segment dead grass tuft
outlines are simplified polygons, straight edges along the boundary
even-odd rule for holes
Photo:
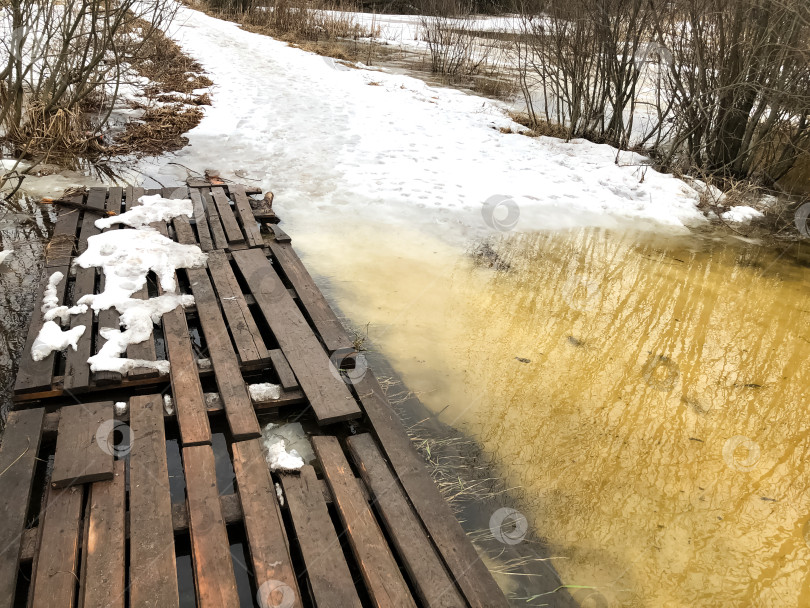
[[[123,154],[132,153],[150,155],[155,155],[167,151],[174,151],[180,149],[188,143],[188,139],[182,135],[195,127],[202,120],[203,112],[201,108],[184,104],[173,104],[175,105],[149,108],[139,120],[128,123],[123,133],[117,138],[116,143],[109,151],[115,154]]]

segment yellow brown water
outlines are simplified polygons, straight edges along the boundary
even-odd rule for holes
[[[522,488],[518,498],[533,530],[548,541],[564,584],[593,586],[613,606],[810,606],[810,497],[807,464],[810,422],[810,325],[809,270],[790,261],[791,254],[728,240],[651,236],[594,229],[514,235],[484,249],[483,263],[424,234],[353,228],[352,246],[335,257],[328,233],[315,231],[296,239],[308,265],[331,280],[332,296],[352,322],[370,325],[369,336],[405,381],[442,420],[475,437],[495,459],[508,484]]]

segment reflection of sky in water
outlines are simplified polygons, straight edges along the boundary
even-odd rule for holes
[[[810,579],[805,575],[810,553],[803,534],[810,512],[807,468],[810,335],[806,331],[810,305],[807,268],[793,263],[794,244],[785,254],[736,242],[612,233],[601,229],[515,235],[486,249],[483,265],[422,233],[353,227],[351,247],[334,256],[334,235],[347,234],[334,224],[330,232],[295,235],[308,267],[331,281],[330,296],[358,327],[370,323],[369,336],[412,390],[443,420],[475,436],[496,459],[508,483],[516,487],[532,528],[548,540],[565,584],[594,586],[615,606],[795,606],[810,595]]]
[[[52,222],[48,212],[44,214],[34,201],[18,196],[0,205],[0,250],[15,249],[0,266],[0,405],[5,413],[9,405],[17,366],[16,358],[24,347],[27,334],[27,326],[39,285],[44,247],[52,229]]]

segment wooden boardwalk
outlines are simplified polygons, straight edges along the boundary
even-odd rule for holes
[[[352,342],[299,259],[270,208],[260,206],[248,188],[189,181],[188,186],[146,192],[138,188],[93,189],[73,201],[117,213],[134,208],[143,194],[160,193],[167,198],[191,198],[194,215],[151,225],[180,243],[196,244],[208,254],[208,267],[176,271],[180,292],[193,294],[196,306],[165,313],[151,340],[128,347],[127,357],[171,363],[165,376],[148,367],[123,373],[91,372],[86,360],[104,344],[100,329],[119,326],[116,310],[72,316],[67,326],[86,325],[77,347],[35,362],[29,352],[44,319],[39,306],[50,276],[57,271],[70,278],[57,285],[58,303],[73,306],[83,295],[102,292],[104,277],[97,268],[72,268],[72,259],[86,250],[88,238],[99,232],[93,211],[60,207],[15,388],[15,409],[10,413],[0,450],[0,607],[236,607],[287,608],[401,607],[502,607],[507,601],[438,490],[370,369],[352,382],[331,361],[353,362]],[[316,458],[298,473],[270,473],[260,430],[268,422],[293,420],[302,423]],[[279,398],[253,402],[246,386],[261,381],[281,385]],[[161,289],[152,281],[136,297],[153,298]],[[172,397],[173,409],[164,408],[164,394]]]

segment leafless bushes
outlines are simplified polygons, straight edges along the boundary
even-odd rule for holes
[[[520,7],[521,34],[516,45],[520,82],[531,120],[564,126],[570,137],[584,137],[622,147],[648,150],[662,166],[687,172],[706,172],[719,178],[753,178],[769,186],[788,172],[810,144],[810,2],[801,0],[554,0],[541,6],[525,4]]]
[[[129,63],[160,26],[172,17],[172,5],[166,0],[60,0],[41,0],[37,2],[10,0],[0,7],[0,29],[3,43],[0,49],[0,132],[4,141],[12,146],[16,155],[46,160],[53,154],[63,153],[81,154],[94,145],[95,135],[108,118]]]

